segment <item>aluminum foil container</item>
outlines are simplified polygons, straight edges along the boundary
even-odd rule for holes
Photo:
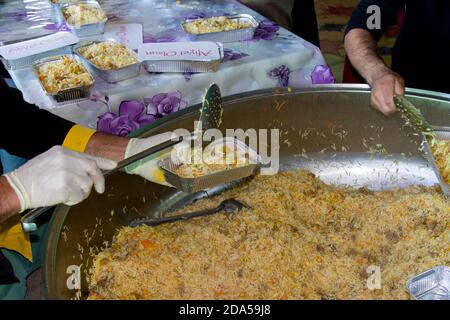
[[[427,136],[424,135],[423,140],[424,149],[427,159],[435,174],[438,180],[442,190],[444,194],[448,197],[450,197],[450,185],[445,182],[441,174],[433,155],[430,145],[428,141]],[[435,131],[437,138],[443,140],[450,140],[450,128],[446,129],[441,128]]]
[[[450,268],[445,266],[439,266],[426,271],[410,279],[407,283],[407,287],[410,293],[412,299],[417,300],[450,300]]]
[[[74,48],[74,52],[85,62],[89,65],[90,69],[92,69],[95,74],[107,82],[113,83],[139,76],[141,63],[138,58],[135,52],[128,48],[129,53],[135,57],[138,62],[137,63],[120,68],[116,69],[104,69],[100,68],[93,63],[89,60],[83,57],[79,50],[92,44],[106,42],[113,42],[111,41],[93,41],[89,42],[82,43]]]
[[[68,44],[60,47],[48,50],[35,54],[24,57],[18,58],[5,58],[0,55],[0,59],[4,65],[7,70],[14,70],[31,67],[35,61],[50,56],[56,55],[71,54],[72,52],[72,44]],[[55,35],[56,31],[50,34],[47,34],[25,38],[19,38],[9,41],[0,41],[0,46],[5,46],[12,45],[27,41],[40,39],[49,36]]]
[[[145,69],[149,72],[156,72],[179,73],[189,72],[196,73],[200,73],[215,72],[219,70],[220,64],[224,57],[224,53],[223,44],[216,42],[215,44],[217,47],[218,55],[218,59],[209,59],[187,60],[143,60],[143,65]]]
[[[51,93],[47,92],[45,88],[39,79],[39,73],[38,71],[41,66],[47,63],[59,60],[63,56],[61,55],[44,58],[37,61],[33,64],[33,69],[36,76],[37,77],[42,89],[48,97],[49,96],[55,103],[63,103],[69,101],[74,102],[74,100],[83,100],[88,98],[91,90],[94,84],[94,79],[91,74],[92,83],[87,86],[78,86],[61,90],[55,93]],[[79,62],[82,63],[78,56],[71,54],[66,55]]]
[[[82,25],[78,26],[72,25],[68,23],[63,13],[64,10],[71,5],[71,2],[66,4],[62,4],[59,6],[60,10],[60,15],[63,22],[67,24],[71,31],[79,37],[84,37],[96,35],[104,33],[105,25],[107,21],[107,18],[103,21],[95,23]],[[88,0],[90,1],[80,1],[75,4],[86,4],[94,6],[100,10],[103,11],[103,10],[97,1]]]
[[[185,27],[188,23],[203,19],[188,19],[184,21],[181,25],[184,31],[190,35],[195,36],[197,41],[213,41],[225,43],[230,42],[234,42],[251,39],[253,37],[258,24],[257,20],[252,15],[246,14],[239,14],[235,15],[225,16],[229,19],[239,22],[250,22],[253,27],[221,32],[215,32],[200,34],[192,34],[186,31]]]
[[[75,0],[62,0],[58,2],[54,2],[50,0],[49,0],[50,3],[54,8],[58,9],[62,6],[68,4],[75,4],[80,2],[81,1]]]
[[[8,60],[1,57],[0,58],[4,65],[7,70],[14,70],[31,67],[35,61],[51,56],[68,54],[72,54],[72,45],[68,45],[63,47],[54,49],[37,54],[21,58]]]
[[[187,193],[193,193],[244,178],[255,174],[260,164],[260,158],[256,153],[256,152],[249,148],[242,142],[233,138],[225,138],[225,144],[229,146],[235,146],[236,150],[245,151],[249,156],[250,160],[248,164],[234,168],[205,175],[191,178],[179,176],[176,172],[181,164],[170,157],[158,161],[158,165],[162,170],[167,181],[168,182],[177,189]],[[218,140],[212,143],[220,142]]]

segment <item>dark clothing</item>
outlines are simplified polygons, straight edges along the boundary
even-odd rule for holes
[[[14,273],[13,269],[10,263],[6,258],[0,250],[0,285],[7,284],[15,283],[19,281],[15,276]]]
[[[446,0],[361,0],[354,11],[347,26],[346,33],[355,28],[367,29],[377,41],[389,25],[397,24],[396,13],[406,6],[406,12],[400,34],[393,49],[392,58],[392,70],[403,76],[408,87],[424,89],[450,93],[450,82],[448,78],[450,71],[450,1]],[[381,12],[381,30],[369,30],[367,24],[368,19],[374,12],[367,13],[367,8],[372,5],[377,5]]]
[[[74,124],[37,107],[25,102],[20,91],[10,88],[5,82],[2,76],[0,78],[0,84],[1,108],[0,112],[2,120],[0,127],[0,148],[4,149],[10,153],[23,158],[29,159],[48,150],[53,146],[62,144],[66,135]]]
[[[315,9],[314,0],[295,0],[291,14],[292,18],[293,24],[292,32],[296,34],[305,40],[311,43],[320,48],[320,44],[318,28],[317,19]]]
[[[2,122],[0,126],[0,149],[4,149],[10,153],[20,157],[29,159],[48,150],[53,146],[62,144],[66,135],[74,124],[71,122],[58,117],[33,105],[26,103],[23,99],[20,91],[10,88],[6,83],[2,77],[0,77],[0,92],[1,102],[0,111]],[[14,274],[10,263],[0,250],[0,285],[13,283],[18,281]]]

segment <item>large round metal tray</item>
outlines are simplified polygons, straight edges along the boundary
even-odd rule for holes
[[[376,190],[380,190],[411,185],[432,185],[438,183],[436,178],[419,148],[421,137],[413,133],[410,128],[404,127],[399,114],[387,118],[370,107],[370,91],[366,85],[335,85],[331,86],[317,86],[300,90],[285,90],[281,89],[265,90],[233,96],[224,99],[224,110],[222,128],[263,129],[279,128],[281,132],[280,170],[298,167],[308,168],[325,182],[340,185],[364,186]],[[85,298],[88,293],[86,275],[91,263],[91,253],[111,243],[117,228],[142,215],[156,216],[185,205],[198,198],[207,196],[223,190],[225,186],[190,195],[146,181],[136,176],[118,173],[106,179],[106,192],[102,195],[93,192],[87,200],[75,207],[58,206],[48,229],[43,261],[45,297],[52,299],[64,299]],[[422,111],[431,124],[437,126],[450,126],[450,95],[408,89],[408,96]],[[193,120],[199,119],[199,104],[166,117],[140,131],[137,135],[143,137],[179,128],[193,129]],[[305,132],[307,128],[310,132],[308,139],[302,139],[299,131]],[[81,285],[75,283],[78,267],[80,271]],[[316,132],[325,132],[325,138]],[[336,151],[330,149],[334,144]]]

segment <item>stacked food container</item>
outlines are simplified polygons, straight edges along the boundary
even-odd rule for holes
[[[219,66],[224,57],[224,51],[222,43],[242,41],[252,39],[258,23],[253,16],[246,14],[237,14],[239,15],[218,16],[206,18],[190,19],[184,20],[181,24],[182,29],[193,41],[189,42],[161,43],[145,43],[138,49],[139,57],[143,62],[144,68],[149,72],[190,72],[194,73],[205,72],[216,72],[219,68]]]
[[[66,26],[71,30],[64,29],[38,37],[5,42],[1,43],[0,52],[2,62],[8,70],[28,69],[35,74],[43,93],[49,97],[53,104],[59,104],[69,102],[76,102],[88,98],[95,82],[93,74],[108,82],[116,82],[138,76],[140,71],[140,63],[135,52],[119,43],[111,41],[99,41],[93,42],[79,41],[87,37],[103,35],[107,18],[106,14],[97,1],[50,0],[56,13],[56,25]],[[82,53],[93,46],[99,48],[96,63]],[[110,60],[107,66],[98,62],[102,60]],[[123,62],[124,59],[130,61],[126,66]]]
[[[96,77],[110,83],[114,83],[139,76],[141,63],[148,72],[188,73],[217,72],[224,57],[224,49],[222,43],[248,40],[252,38],[258,23],[252,15],[244,14],[226,15],[195,19],[183,19],[179,27],[191,41],[187,42],[143,43],[142,32],[133,50],[125,46],[123,41],[104,36],[107,15],[98,2],[91,0],[49,0],[55,13],[55,25],[62,31],[56,31],[52,34],[32,39],[19,39],[14,43],[3,43],[0,49],[1,60],[8,70],[31,68],[42,88],[42,92],[50,98],[52,105],[88,99]],[[67,72],[63,69],[77,70],[78,74]],[[56,79],[63,79],[61,86],[56,84]]]

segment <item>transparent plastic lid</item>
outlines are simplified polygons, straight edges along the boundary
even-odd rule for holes
[[[32,0],[8,1],[0,0],[0,45],[3,45],[34,38],[40,37],[54,33],[58,31],[58,26],[56,12],[48,0]]]

